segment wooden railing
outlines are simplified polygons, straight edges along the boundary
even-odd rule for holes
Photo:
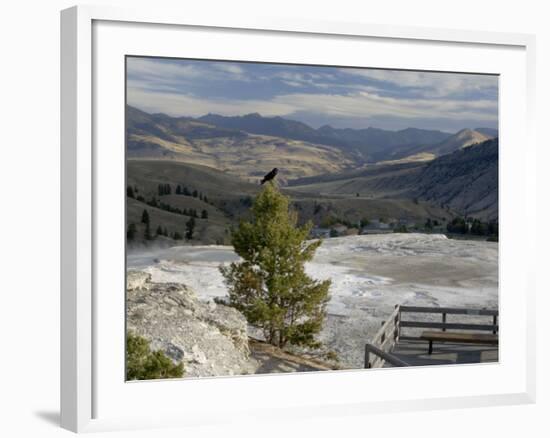
[[[386,361],[396,366],[405,366],[407,365],[396,365],[404,361],[401,361],[390,353],[394,346],[398,340],[399,332],[400,306],[396,305],[394,310],[388,319],[382,322],[382,326],[370,342],[365,345],[365,360],[364,364],[365,368],[379,368],[383,366]]]
[[[390,363],[393,367],[402,367],[409,366],[409,364],[390,353],[383,351],[371,344],[367,343],[365,347],[365,368],[379,368],[386,362]],[[371,353],[377,357],[371,362]],[[374,362],[376,366],[372,366]],[[377,362],[382,362],[381,365]]]
[[[408,366],[408,364],[390,353],[399,340],[419,340],[421,336],[402,335],[403,328],[426,328],[446,330],[457,330],[490,331],[494,334],[498,334],[498,310],[490,309],[477,309],[441,307],[397,306],[387,320],[382,322],[382,326],[370,342],[365,345],[365,368],[380,368],[387,362],[394,366]],[[452,322],[447,322],[447,315],[459,315],[486,316],[492,318],[491,324]],[[403,320],[403,314],[441,314],[441,322],[410,320]]]
[[[404,340],[417,340],[420,336],[403,335],[403,328],[418,328],[441,329],[442,331],[453,330],[489,331],[494,334],[498,334],[498,310],[492,309],[451,308],[449,307],[429,307],[407,306],[399,306],[399,315],[398,338]],[[477,323],[451,322],[447,322],[447,315],[487,316],[491,318],[490,323],[483,324]],[[408,320],[404,320],[404,314],[441,314],[441,322],[428,321]]]

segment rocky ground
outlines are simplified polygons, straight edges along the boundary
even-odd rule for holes
[[[249,339],[247,331],[247,321],[241,313],[230,307],[210,301],[200,301],[192,289],[182,283],[157,283],[151,281],[151,275],[143,271],[129,270],[127,280],[127,329],[149,340],[153,350],[162,350],[175,362],[183,361],[185,368],[185,377],[199,377],[306,371],[318,371],[332,369],[330,366],[318,360],[294,355],[260,341]]]
[[[198,300],[194,292],[185,285],[177,283],[152,283],[150,274],[137,271],[129,271],[127,283],[127,329],[150,340],[152,350],[161,349],[175,361],[184,361],[186,377],[200,377],[254,373],[259,365],[250,355],[247,333],[247,322],[243,315],[234,309],[227,306],[217,304],[212,301],[207,303]]]

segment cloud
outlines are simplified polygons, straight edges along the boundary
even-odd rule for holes
[[[171,93],[151,91],[133,88],[129,90],[127,96],[129,106],[130,105],[151,113],[156,113],[161,112],[173,116],[186,116],[197,117],[209,113],[213,113],[231,116],[240,115],[257,112],[265,116],[279,116],[291,114],[295,111],[293,106],[282,102],[278,103],[273,101],[256,100],[250,99],[245,100],[227,99],[208,99],[201,97],[178,93]]]
[[[451,119],[478,119],[482,121],[494,121],[496,117],[496,102],[489,100],[466,101],[456,100],[407,99],[381,96],[370,92],[360,92],[346,95],[332,94],[291,94],[279,96],[273,99],[274,103],[292,106],[298,111],[313,112],[318,111],[340,117],[365,118],[376,116],[390,116],[411,119],[433,117],[445,117]]]
[[[485,75],[367,69],[322,67],[188,60],[170,60],[151,58],[128,58],[127,96],[129,104],[150,112],[162,112],[176,116],[198,116],[208,113],[218,113],[224,115],[242,115],[247,113],[258,112],[265,116],[284,116],[306,121],[314,125],[318,123],[334,123],[340,126],[351,126],[384,120],[399,128],[424,124],[433,119],[435,128],[476,125],[496,126],[498,117],[498,77]]]
[[[495,122],[497,110],[496,102],[489,100],[466,101],[456,100],[404,99],[382,96],[368,92],[360,92],[346,95],[334,94],[294,93],[276,96],[268,100],[209,99],[177,93],[163,92],[152,92],[133,88],[128,94],[128,103],[151,112],[163,112],[173,115],[199,116],[210,112],[226,115],[240,115],[253,112],[258,112],[265,116],[288,116],[298,112],[317,113],[338,117],[359,118],[363,119],[378,116],[389,116],[407,119],[426,118],[446,118],[454,120],[467,119],[476,119],[482,122]]]
[[[496,92],[498,85],[498,76],[492,75],[427,72],[372,69],[373,70],[361,69],[341,69],[340,71],[347,75],[357,76],[375,81],[380,85],[385,83],[402,88],[410,88],[418,90],[422,95],[432,97],[447,97],[452,95],[469,93],[473,91],[480,92],[492,91]]]
[[[211,80],[225,81],[232,80],[248,80],[245,69],[236,63],[216,62],[192,61],[181,62],[181,60],[129,57],[127,60],[127,69],[129,78],[138,78],[143,81],[148,81],[152,87],[157,87],[164,84],[179,84],[192,80],[206,81]]]

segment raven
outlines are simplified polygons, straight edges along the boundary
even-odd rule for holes
[[[263,185],[266,182],[274,179],[278,173],[278,168],[273,168],[269,173],[264,176],[260,183]]]

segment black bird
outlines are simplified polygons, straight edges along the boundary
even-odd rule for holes
[[[274,179],[278,173],[278,168],[273,168],[269,173],[265,175],[261,181],[262,186],[265,182],[266,182]]]

